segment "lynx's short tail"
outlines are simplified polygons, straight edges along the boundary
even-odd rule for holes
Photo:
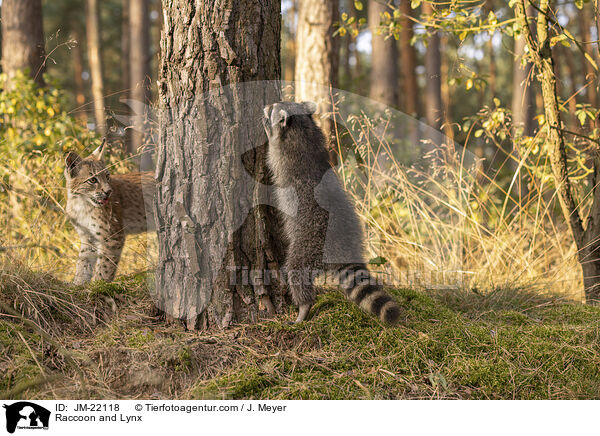
[[[340,285],[344,291],[347,298],[365,311],[374,315],[384,322],[390,324],[396,324],[399,320],[401,313],[401,309],[397,302],[386,292],[375,281],[364,264],[351,264],[340,269],[339,274],[339,279]]]

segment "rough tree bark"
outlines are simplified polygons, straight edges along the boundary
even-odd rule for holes
[[[332,139],[335,133],[333,123],[329,117],[332,111],[332,105],[330,87],[336,87],[337,81],[339,58],[339,38],[333,38],[333,22],[338,19],[338,0],[298,0],[298,22],[296,36],[295,93],[295,101],[312,101],[318,104],[321,116],[320,125],[330,142],[330,160],[334,165],[337,161],[337,157]]]
[[[29,73],[40,86],[44,85],[43,75],[45,63],[44,36],[43,32],[42,7],[41,0],[3,0],[1,7],[2,53],[2,69],[7,74],[9,79],[14,76],[17,71],[28,69]]]
[[[443,121],[443,106],[441,88],[441,67],[440,36],[436,31],[432,31],[427,38],[427,47],[425,57],[425,65],[426,85],[425,94],[426,118],[429,125],[439,130]],[[428,15],[434,12],[432,5],[428,2],[424,2],[422,6],[423,13]]]
[[[600,189],[597,185],[600,181],[600,159],[596,157],[594,163],[594,170],[591,183],[592,189],[592,205],[585,224],[578,208],[571,182],[568,177],[568,165],[563,127],[556,90],[556,80],[549,34],[549,0],[540,0],[535,37],[530,29],[524,0],[517,0],[515,7],[515,15],[520,21],[532,60],[538,72],[537,77],[541,86],[547,130],[547,143],[549,147],[549,156],[561,209],[564,217],[568,224],[578,250],[578,259],[582,268],[585,296],[588,303],[600,303]]]
[[[412,116],[418,117],[420,113],[419,102],[419,90],[416,71],[417,64],[416,49],[411,45],[411,41],[414,35],[413,22],[410,18],[412,12],[410,0],[400,0],[400,10],[402,14],[401,21],[402,29],[400,33],[399,46],[401,59],[402,81],[402,88],[404,97],[403,104],[403,111]]]
[[[263,105],[280,99],[278,82],[260,82],[280,79],[280,2],[276,0],[195,0],[163,0],[165,22],[161,40],[161,62],[159,74],[159,147],[156,173],[158,181],[156,200],[159,252],[156,281],[157,306],[172,317],[186,320],[188,328],[224,327],[234,322],[251,322],[259,317],[259,301],[268,305],[267,295],[279,311],[285,301],[278,286],[269,287],[268,278],[261,279],[260,271],[276,269],[282,260],[283,249],[278,222],[274,210],[265,205],[270,201],[270,193],[258,182],[267,183],[265,135],[261,123]]]
[[[104,136],[107,130],[107,124],[105,110],[104,91],[102,67],[100,48],[100,34],[99,27],[98,4],[97,0],[86,0],[86,21],[87,41],[88,59],[92,84],[92,94],[96,129]]]
[[[130,96],[134,113],[129,152],[133,154],[142,153],[143,156],[150,157],[147,153],[143,153],[147,116],[146,106],[150,101],[150,56],[149,49],[150,45],[149,24],[149,0],[129,0],[129,23],[130,41],[129,58]]]
[[[372,40],[370,87],[370,98],[395,108],[399,106],[398,81],[398,56],[396,44],[396,40],[385,33],[378,32],[378,28],[382,19],[381,15],[386,11],[390,12],[388,5],[378,0],[369,3],[368,18],[368,23],[371,30]]]

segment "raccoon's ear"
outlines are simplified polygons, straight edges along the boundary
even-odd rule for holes
[[[312,115],[312,114],[316,113],[317,109],[317,105],[315,102],[311,101],[303,101],[302,104],[307,112],[308,115]]]
[[[75,152],[72,152],[72,151],[65,154],[65,165],[68,172],[71,177],[75,176],[77,172],[77,168],[78,164],[82,161],[81,157]]]
[[[106,144],[106,138],[104,138],[100,146],[92,152],[91,156],[98,160],[101,160],[103,155],[106,148],[105,146]]]
[[[278,123],[285,127],[287,124],[290,116],[288,112],[285,110],[281,109],[279,112],[279,118]]]

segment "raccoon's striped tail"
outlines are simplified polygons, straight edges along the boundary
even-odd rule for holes
[[[386,292],[376,282],[369,272],[365,264],[352,264],[342,267],[339,271],[339,283],[345,294],[348,299],[358,305],[361,309],[374,315],[384,322],[391,324],[396,324],[399,320],[401,313],[401,309],[397,302]]]

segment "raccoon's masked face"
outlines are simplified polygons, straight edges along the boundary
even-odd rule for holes
[[[305,121],[312,121],[312,116],[316,111],[317,108],[315,103],[307,101],[299,103],[293,102],[281,102],[270,105],[264,107],[263,127],[270,142],[281,137],[284,131],[289,127],[291,123],[297,120],[305,119]]]
[[[65,157],[65,175],[67,182],[67,188],[70,194],[80,196],[84,198],[94,207],[102,207],[108,204],[111,194],[113,190],[110,183],[110,175],[101,159],[104,145],[104,143],[88,157],[83,160],[76,152],[69,152]]]

